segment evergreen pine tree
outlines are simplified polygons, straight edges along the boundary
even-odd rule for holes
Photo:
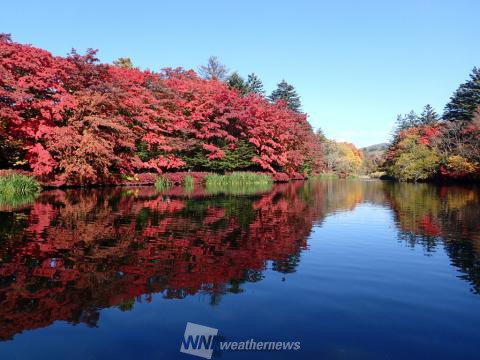
[[[449,103],[445,107],[443,118],[446,120],[465,120],[470,121],[473,117],[475,111],[480,104],[480,69],[475,67],[470,75],[470,79],[464,83],[460,85],[451,98]]]
[[[322,143],[326,141],[327,139],[322,129],[320,128],[319,127],[315,133],[316,136],[319,142],[323,142]]]
[[[261,80],[253,73],[252,73],[248,75],[248,78],[246,84],[247,87],[249,92],[252,92],[258,94],[264,94],[265,92],[263,88],[263,84]]]
[[[424,107],[423,111],[419,117],[418,120],[421,125],[431,125],[435,123],[439,120],[439,116],[438,115],[430,104],[428,104]]]
[[[416,126],[420,125],[420,118],[413,110],[408,113],[409,114],[403,115],[398,115],[397,117],[395,130],[394,135],[397,136],[400,132]]]
[[[237,72],[233,72],[227,79],[227,81],[226,81],[230,88],[236,89],[241,93],[239,94],[245,95],[247,94],[249,90],[244,80]]]
[[[293,86],[289,84],[284,80],[277,84],[277,88],[272,93],[269,98],[273,102],[277,102],[275,101],[281,100],[285,101],[288,107],[292,110],[296,112],[300,112],[301,108],[300,96],[298,95]]]

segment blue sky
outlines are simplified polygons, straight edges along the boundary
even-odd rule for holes
[[[328,137],[364,146],[388,140],[397,114],[420,109],[428,102],[440,112],[457,86],[466,79],[473,66],[480,65],[479,27],[480,0],[357,1],[263,1],[259,0],[223,1],[119,1],[18,1],[3,2],[0,13],[0,32],[11,33],[15,41],[32,44],[46,49],[57,55],[65,55],[72,47],[82,51],[89,47],[98,48],[100,60],[107,63],[121,56],[129,56],[139,68],[157,69],[180,66],[195,69],[211,55],[215,55],[232,70],[237,70],[242,76],[254,71],[262,80],[269,93],[282,78],[292,83],[302,97],[303,108],[315,128],[321,127]]]

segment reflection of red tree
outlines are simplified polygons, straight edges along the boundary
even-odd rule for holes
[[[419,221],[419,226],[422,231],[423,234],[427,236],[437,236],[441,234],[441,229],[439,225],[432,219],[432,216],[428,215],[423,215]]]
[[[176,195],[175,191],[167,195],[155,195],[151,189],[76,191],[47,193],[25,213],[29,217],[24,230],[8,237],[8,244],[1,250],[0,277],[0,338],[6,339],[21,331],[46,326],[57,320],[63,320],[75,323],[81,321],[94,326],[98,318],[95,309],[118,305],[122,310],[132,305],[132,299],[145,295],[147,302],[151,293],[162,292],[166,298],[184,297],[200,292],[220,295],[231,280],[247,281],[246,270],[263,270],[267,260],[282,260],[304,248],[313,221],[321,214],[298,196],[296,184],[277,185],[272,192],[263,196],[222,198],[218,200],[195,198],[195,193],[183,198]]]

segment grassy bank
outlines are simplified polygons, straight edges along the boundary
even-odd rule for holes
[[[30,202],[34,200],[41,190],[41,186],[34,178],[20,174],[10,174],[6,175],[0,176],[0,205],[13,206],[13,207],[22,205]]]

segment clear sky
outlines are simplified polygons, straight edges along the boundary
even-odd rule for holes
[[[464,81],[473,67],[480,65],[479,26],[480,1],[476,0],[328,1],[237,0],[113,1],[17,1],[3,1],[0,10],[0,32],[11,33],[15,41],[44,48],[58,55],[65,55],[72,48],[82,51],[89,47],[100,49],[99,56],[103,62],[110,62],[119,57],[130,57],[136,66],[156,70],[166,67],[198,68],[211,55],[216,55],[231,70],[236,70],[243,76],[254,71],[263,81],[269,93],[282,78],[292,83],[302,97],[303,108],[315,128],[321,127],[328,137],[364,146],[388,140],[397,114],[420,109],[428,102],[440,112],[459,83]]]

